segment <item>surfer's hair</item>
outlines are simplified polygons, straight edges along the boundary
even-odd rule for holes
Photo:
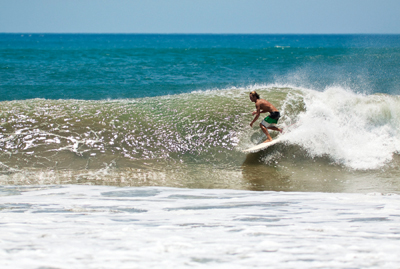
[[[249,94],[251,95],[257,99],[260,99],[260,96],[255,92],[257,91],[253,91]]]

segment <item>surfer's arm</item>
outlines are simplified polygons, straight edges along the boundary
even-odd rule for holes
[[[253,124],[259,117],[261,112],[261,111],[259,107],[257,107],[257,111],[255,111],[255,113],[253,111],[253,116],[254,114],[256,115],[253,120],[250,124],[251,128]]]

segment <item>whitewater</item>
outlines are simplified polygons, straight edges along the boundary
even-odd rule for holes
[[[399,242],[400,200],[399,195],[365,194],[341,194],[285,192],[257,192],[234,190],[166,188],[160,187],[123,188],[102,186],[53,185],[51,186],[1,187],[1,238],[0,265],[4,268],[136,268],[259,268],[397,268],[400,261],[398,254],[400,250]]]

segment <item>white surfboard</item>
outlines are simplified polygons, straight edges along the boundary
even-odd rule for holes
[[[261,150],[263,150],[271,146],[279,143],[283,141],[282,137],[279,137],[270,142],[264,143],[259,144],[248,149],[242,151],[245,153],[252,153],[257,152]]]

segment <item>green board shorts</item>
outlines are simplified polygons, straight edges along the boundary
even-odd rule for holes
[[[269,127],[276,127],[276,123],[277,124],[280,117],[280,113],[277,111],[275,112],[273,112],[262,121],[261,124],[268,128]]]

